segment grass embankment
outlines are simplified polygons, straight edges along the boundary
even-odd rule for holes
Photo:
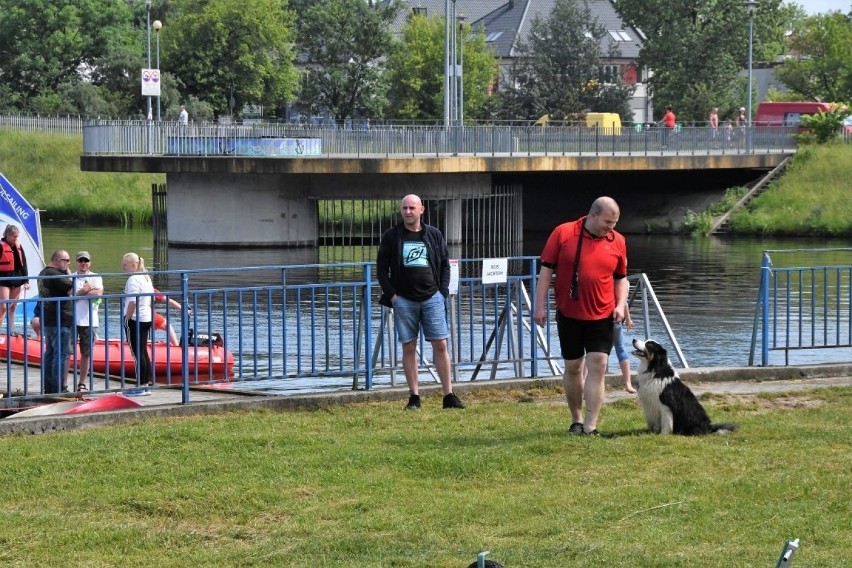
[[[0,513],[0,564],[27,566],[226,566],[464,567],[483,549],[508,567],[717,566],[770,566],[775,562],[786,538],[802,539],[796,562],[810,567],[846,565],[852,546],[849,491],[852,389],[829,389],[796,394],[732,398],[703,398],[714,420],[740,422],[742,431],[725,437],[660,437],[639,432],[645,426],[634,400],[604,407],[602,427],[620,435],[613,439],[567,436],[568,412],[557,389],[544,387],[523,392],[480,392],[465,396],[466,411],[442,411],[438,395],[425,398],[421,412],[403,412],[401,402],[374,403],[285,413],[257,412],[174,419],[153,419],[137,425],[49,435],[0,439],[2,506]]]
[[[852,234],[852,144],[832,144],[821,146],[802,146],[795,156],[785,174],[771,184],[770,189],[753,200],[746,209],[731,216],[731,228],[733,233],[783,236],[788,235],[809,235],[844,236]]]
[[[68,136],[0,130],[0,171],[22,192],[33,207],[42,210],[41,221],[59,221],[127,223],[148,223],[152,214],[151,197],[151,184],[165,182],[165,175],[157,174],[110,173],[80,172],[82,136]]]
[[[852,192],[849,188],[852,175],[852,144],[838,143],[818,146],[802,145],[783,175],[772,182],[767,190],[731,216],[729,234],[771,236],[852,236]],[[703,235],[709,231],[715,218],[728,212],[749,191],[744,186],[727,189],[722,199],[702,212],[690,212],[684,217],[682,229],[686,232]]]

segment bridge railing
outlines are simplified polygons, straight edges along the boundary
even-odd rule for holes
[[[155,310],[164,316],[164,329],[173,328],[179,344],[169,344],[167,331],[156,329],[151,354],[155,383],[181,388],[188,403],[192,385],[282,393],[356,388],[373,388],[405,384],[401,366],[401,350],[393,324],[392,311],[378,305],[379,290],[372,263],[323,264],[149,273],[162,292],[132,297],[138,303],[147,296],[152,298]],[[457,292],[449,297],[448,312],[451,325],[450,348],[454,378],[457,382],[561,374],[557,335],[552,310],[543,329],[532,324],[530,292],[536,287],[537,265],[535,257],[508,257],[506,282],[484,284],[481,276],[484,259],[460,259]],[[45,343],[28,328],[33,315],[41,317],[41,330],[58,322],[44,321],[42,310],[48,303],[81,301],[84,308],[100,314],[99,336],[103,341],[91,341],[92,362],[88,375],[80,375],[81,352],[72,352],[66,384],[72,392],[81,381],[93,392],[118,391],[138,386],[135,360],[128,346],[128,330],[123,324],[123,292],[127,274],[101,274],[106,292],[95,305],[84,297],[41,299],[38,308],[32,300],[18,304],[16,321],[3,320],[0,336],[0,391],[14,402],[40,397],[49,391],[41,361]],[[644,275],[634,275],[634,298],[641,298],[642,312],[635,314],[637,322],[649,322],[649,314],[662,311]],[[422,382],[436,378],[431,361],[431,347],[421,338],[418,347]],[[169,299],[179,303],[181,310],[165,308]],[[666,322],[670,338],[677,344]],[[677,352],[686,367],[678,346]]]
[[[566,124],[541,126],[479,125],[457,127],[385,125],[358,130],[324,126],[265,123],[253,124],[194,124],[183,126],[178,124],[146,121],[96,121],[85,121],[83,129],[84,155],[177,156],[316,157],[364,157],[472,155],[481,156],[582,155],[677,155],[788,152],[796,149],[795,128],[775,127],[756,127],[712,130],[704,126],[679,127],[675,129],[642,126],[605,128]]]
[[[764,251],[759,291],[756,306],[749,364],[754,365],[756,348],[760,348],[760,366],[769,366],[771,352],[783,352],[784,364],[789,366],[791,354],[805,350],[848,349],[852,346],[852,263],[814,264],[815,255],[822,252],[837,254],[852,251],[846,248],[835,249],[779,250]],[[772,256],[793,255],[803,265],[782,267],[773,265]]]

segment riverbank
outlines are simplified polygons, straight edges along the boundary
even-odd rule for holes
[[[79,168],[82,137],[0,130],[0,170],[24,193],[31,204],[42,211],[42,222],[104,222],[122,224],[149,223],[151,218],[151,184],[165,182],[165,175],[81,172]],[[745,209],[732,216],[730,234],[772,236],[852,236],[852,200],[848,199],[848,180],[852,165],[852,144],[834,144],[804,147],[794,158],[786,173]],[[708,219],[720,214],[742,194],[742,188],[719,189],[714,204],[702,199],[703,211],[689,211],[680,221],[653,227],[653,233],[693,231],[702,233],[701,217]]]

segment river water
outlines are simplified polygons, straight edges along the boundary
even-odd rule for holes
[[[645,273],[690,367],[744,366],[748,362],[763,250],[805,250],[798,253],[777,253],[772,256],[775,266],[842,263],[852,264],[850,251],[817,253],[812,250],[849,246],[847,241],[827,242],[823,240],[734,238],[627,235],[630,273]],[[361,261],[374,259],[375,247],[319,248],[213,249],[170,249],[168,263],[169,270]],[[93,258],[92,269],[102,273],[120,273],[122,254],[132,251],[144,257],[149,269],[153,269],[151,231],[147,229],[108,227],[80,227],[65,225],[43,226],[44,251],[47,256],[55,248],[65,248],[73,255],[80,250],[88,250]],[[851,361],[852,355],[842,348],[793,352],[790,364],[802,364]],[[524,244],[509,254],[538,255],[547,234],[526,235]],[[659,320],[650,317],[651,335],[668,343]],[[104,281],[108,292],[120,292],[125,279],[117,276]],[[635,305],[632,312],[638,328],[626,337],[642,334],[641,308]],[[450,254],[459,258],[483,256],[477,252],[467,255],[464,247],[455,247]],[[783,355],[772,354],[770,364],[783,365]],[[238,274],[231,273],[227,285],[234,285]]]

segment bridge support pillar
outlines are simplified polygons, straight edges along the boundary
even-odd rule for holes
[[[463,208],[461,199],[451,199],[446,202],[446,220],[445,237],[448,244],[462,244],[462,214]]]
[[[317,210],[315,201],[308,198],[306,185],[301,184],[291,185],[283,183],[283,175],[221,175],[180,173],[168,175],[168,238],[171,245],[186,246],[315,246],[318,239]]]

